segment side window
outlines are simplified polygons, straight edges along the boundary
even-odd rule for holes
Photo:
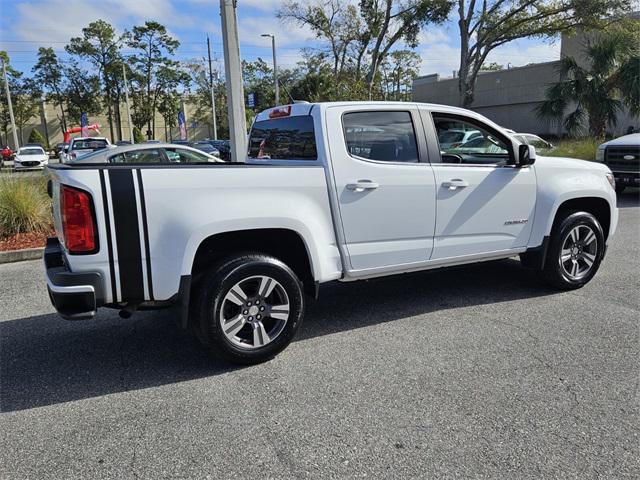
[[[151,164],[164,163],[164,159],[160,150],[158,149],[141,149],[139,150],[133,150],[125,152],[109,157],[109,163],[126,164]]]
[[[367,159],[380,161],[413,163],[418,162],[418,151],[415,133],[410,113],[405,111],[371,111],[347,113],[343,115],[343,127],[347,149],[350,155]]]
[[[473,123],[455,118],[434,114],[433,117],[438,139],[442,162],[474,165],[491,164],[505,165],[510,162],[509,148],[503,140],[493,133]]]
[[[165,151],[170,163],[206,163],[212,161],[209,157],[201,153],[179,148],[166,148]]]

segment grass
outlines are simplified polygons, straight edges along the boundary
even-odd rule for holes
[[[18,233],[35,232],[48,232],[52,227],[51,202],[46,192],[46,185],[47,179],[43,176],[24,176],[13,174],[0,175],[0,238],[8,237]]]
[[[593,138],[583,138],[581,139],[568,139],[560,141],[557,147],[550,151],[545,151],[544,156],[567,157],[593,161],[595,158],[597,147],[604,141]]]

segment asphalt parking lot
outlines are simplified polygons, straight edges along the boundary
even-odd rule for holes
[[[167,313],[141,313],[122,321],[115,311],[102,311],[94,321],[71,323],[58,318],[47,300],[40,261],[0,265],[0,475],[1,479],[132,478],[389,478],[476,477],[637,478],[640,474],[640,431],[638,385],[640,377],[640,200],[637,193],[622,195],[619,231],[595,280],[581,290],[563,294],[540,285],[534,274],[510,260],[323,288],[320,301],[311,304],[297,340],[274,361],[248,368],[227,367],[210,360],[194,339],[178,330]]]

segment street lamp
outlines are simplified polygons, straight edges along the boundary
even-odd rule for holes
[[[261,37],[270,37],[272,42],[273,64],[274,83],[275,95],[275,106],[279,105],[279,88],[278,81],[277,66],[276,55],[275,36],[272,34],[262,34]]]

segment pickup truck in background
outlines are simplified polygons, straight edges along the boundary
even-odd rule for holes
[[[71,162],[81,158],[83,156],[98,150],[109,148],[111,145],[108,139],[103,137],[78,137],[71,139],[65,154],[61,154],[61,158],[64,163]]]
[[[616,184],[615,188],[617,193],[622,193],[626,187],[636,187],[640,186],[640,133],[632,133],[609,141],[602,144],[598,147],[596,155],[596,161],[602,162],[610,168],[615,178]]]
[[[53,305],[65,319],[92,318],[99,307],[117,308],[125,318],[140,309],[172,308],[181,327],[190,328],[213,354],[228,361],[249,364],[272,358],[291,342],[303,319],[306,294],[317,297],[321,284],[333,281],[349,281],[518,256],[526,267],[538,270],[545,281],[560,289],[578,289],[595,276],[618,221],[613,175],[603,164],[570,159],[536,157],[535,148],[517,141],[511,134],[479,114],[459,108],[428,104],[381,102],[346,102],[340,103],[296,104],[260,112],[252,126],[246,163],[174,164],[159,153],[156,163],[101,163],[81,162],[49,166],[57,236],[49,239],[44,258],[48,288]],[[438,140],[448,131],[477,131],[490,147],[484,149],[441,148]]]

